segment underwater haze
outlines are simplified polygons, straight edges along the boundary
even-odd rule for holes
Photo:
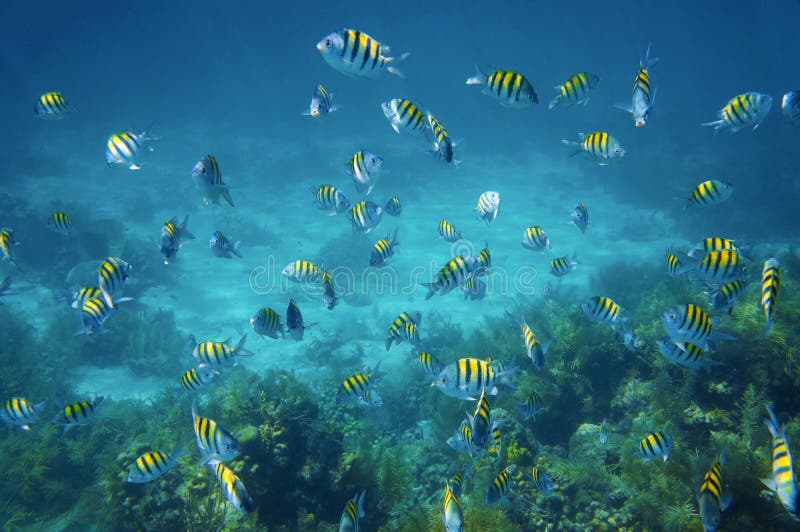
[[[465,2],[241,2],[33,3],[5,6],[0,39],[3,173],[0,206],[0,461],[7,481],[0,486],[0,520],[5,530],[272,530],[276,531],[793,530],[799,526],[800,496],[792,453],[800,450],[800,296],[797,292],[800,110],[799,2]]]

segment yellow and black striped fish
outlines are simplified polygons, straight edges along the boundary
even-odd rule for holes
[[[81,334],[93,335],[101,331],[105,322],[114,308],[109,305],[103,297],[97,297],[97,298],[86,300],[81,307],[81,313],[82,329]],[[127,299],[122,298],[118,302]]]
[[[171,470],[175,468],[178,464],[177,459],[186,454],[186,451],[181,449],[177,443],[175,447],[170,453],[159,451],[152,451],[139,456],[129,468],[128,471],[127,482],[132,483],[146,483],[152,481]]]
[[[644,126],[652,109],[655,98],[655,91],[651,86],[649,69],[659,62],[659,58],[650,58],[651,45],[648,46],[644,59],[641,59],[638,71],[634,81],[631,104],[617,104],[614,106],[633,115],[635,127],[640,127]]]
[[[331,185],[320,185],[312,190],[314,197],[314,205],[318,210],[328,211],[328,216],[333,216],[339,213],[346,212],[350,207],[350,201],[342,191]]]
[[[565,256],[556,258],[550,261],[550,273],[558,278],[568,274],[576,268],[579,263],[576,259],[576,252],[571,259]]]
[[[673,306],[662,314],[662,323],[666,332],[674,342],[680,345],[685,342],[693,344],[707,352],[710,348],[709,342],[719,340],[735,340],[735,337],[721,333],[712,332],[713,321],[708,314],[695,304]]]
[[[681,267],[678,271],[678,275],[692,272],[694,280],[700,280],[712,283],[723,283],[738,279],[746,279],[748,274],[745,266],[741,257],[737,251],[733,249],[724,249],[720,251],[712,251],[708,253],[699,261]]]
[[[208,466],[214,473],[226,498],[239,513],[246,514],[253,510],[253,501],[247,492],[244,484],[240,477],[231,469],[219,460],[214,459],[208,462]]]
[[[353,229],[353,232],[367,234],[381,222],[382,208],[371,201],[363,200],[354,205],[350,210],[350,218]]]
[[[13,247],[19,244],[15,239],[14,234],[14,230],[10,228],[2,228],[0,231],[0,252],[2,252],[2,260],[6,260],[13,266],[15,265],[13,251]]]
[[[769,489],[776,493],[783,506],[794,518],[798,518],[798,510],[800,506],[800,492],[798,488],[798,482],[793,467],[793,461],[788,442],[786,438],[785,427],[780,425],[772,407],[767,405],[767,409],[769,416],[764,422],[771,434],[773,442],[772,459],[772,473],[770,479],[762,479],[762,483]]]
[[[104,396],[96,396],[94,399],[78,401],[74,403],[65,405],[54,418],[53,422],[59,425],[63,425],[65,432],[72,427],[76,425],[82,425],[90,418],[95,415],[100,404],[104,400]]]
[[[713,531],[717,529],[721,518],[721,514],[729,505],[731,501],[730,492],[724,492],[723,489],[721,471],[726,459],[724,450],[704,475],[703,480],[699,488],[697,498],[699,506],[700,517],[706,531]]]
[[[202,368],[193,368],[187,371],[181,376],[180,383],[181,387],[187,392],[191,392],[199,390],[221,373],[208,367],[204,367]]]
[[[37,118],[49,120],[54,119],[61,119],[65,117],[67,113],[74,112],[74,108],[66,99],[61,92],[53,92],[43,93],[35,103],[34,113]]]
[[[336,401],[337,406],[350,403],[363,403],[362,399],[367,391],[373,389],[374,386],[373,377],[376,373],[380,364],[380,362],[374,369],[357,372],[344,379],[337,392]]]
[[[318,266],[309,261],[299,259],[289,263],[282,271],[281,275],[295,282],[302,283],[308,283],[313,284],[319,281],[322,271]]]
[[[348,500],[342,512],[340,523],[339,532],[360,532],[359,519],[365,517],[363,506],[366,490],[362,490],[360,494],[356,493],[352,498]]]
[[[683,266],[681,262],[676,255],[671,252],[667,251],[666,254],[667,274],[673,277],[677,277],[680,276],[679,271]]]
[[[526,228],[523,234],[522,245],[524,247],[531,250],[544,252],[550,249],[550,243],[549,238],[543,229],[538,226],[531,226]]]
[[[426,119],[426,114],[419,105],[407,99],[399,98],[395,98],[382,103],[381,107],[385,116],[389,121],[392,128],[399,134],[401,129],[406,132],[416,136],[429,137],[431,133],[430,127]]]
[[[244,334],[234,348],[227,344],[231,341],[231,337],[222,342],[214,341],[205,341],[200,343],[196,343],[193,336],[190,336],[190,343],[194,345],[192,356],[200,363],[199,367],[204,368],[208,366],[234,366],[238,363],[233,359],[237,356],[250,356],[255,354],[243,348],[248,334]]]
[[[329,34],[317,43],[316,47],[328,65],[334,69],[348,76],[375,79],[385,70],[401,78],[406,77],[392,64],[407,58],[411,54],[405,53],[395,57],[383,56],[383,52],[388,53],[389,47],[382,44],[365,33],[358,30],[345,28]]]
[[[425,299],[428,300],[435,294],[444,295],[448,293],[453,289],[464,284],[472,270],[469,261],[460,255],[457,255],[441,268],[437,274],[434,282],[430,283],[422,283],[422,285],[428,289]]]
[[[588,209],[584,202],[581,202],[574,208],[571,214],[571,222],[578,227],[583,234],[587,230],[589,221]]]
[[[527,354],[536,369],[540,371],[544,369],[545,359],[545,355],[551,342],[542,342],[540,338],[536,335],[526,322],[523,315],[518,323],[520,328]]]
[[[453,493],[456,497],[460,496],[462,492],[463,476],[463,470],[458,470],[451,480],[450,485]]]
[[[131,131],[124,131],[110,135],[107,141],[105,154],[107,163],[109,167],[127,167],[131,170],[139,170],[141,167],[137,164],[143,150],[149,151],[153,151],[150,141],[159,140],[145,131],[137,134]]]
[[[517,405],[515,409],[515,412],[526,420],[533,419],[544,410],[543,404],[540,396],[534,391],[532,391],[525,402]]]
[[[73,300],[70,306],[75,309],[81,309],[86,301],[102,297],[102,293],[100,289],[94,286],[86,286],[88,287],[83,287],[77,290],[72,293]]]
[[[492,266],[492,261],[491,252],[488,246],[488,242],[486,242],[484,247],[473,260],[472,271],[479,275],[486,275]]]
[[[65,235],[70,235],[72,227],[72,222],[68,215],[58,211],[51,214],[47,222],[47,228],[55,232]]]
[[[668,458],[674,441],[674,437],[661,431],[658,431],[648,435],[640,441],[634,453],[634,456],[641,456],[644,462],[661,457],[665,463]]]
[[[451,489],[449,484],[446,484],[443,502],[442,519],[446,532],[459,532],[463,531],[463,526],[464,520],[462,508],[457,496]]]
[[[198,161],[192,170],[192,177],[196,187],[200,190],[205,205],[211,204],[218,205],[221,196],[233,207],[234,203],[231,196],[229,187],[223,182],[221,169],[219,163],[214,155],[208,154]]]
[[[746,249],[747,246],[737,245],[735,240],[719,237],[706,237],[700,242],[693,246],[686,254],[690,257],[696,257],[701,254],[705,254],[709,252],[714,252],[726,250],[735,250],[741,253],[741,249]]]
[[[534,464],[531,471],[531,479],[533,484],[537,489],[545,494],[551,493],[555,488],[555,484],[551,478],[537,467]]]
[[[431,150],[435,157],[444,162],[456,165],[460,162],[454,159],[454,151],[455,143],[451,138],[442,123],[435,118],[431,113],[427,113],[427,119],[429,127],[433,134],[433,146]]]
[[[178,226],[178,221],[175,216],[166,221],[162,227],[160,249],[166,265],[172,261],[176,260],[177,254],[182,246],[181,240],[186,239],[195,239],[195,236],[187,230],[188,220],[188,215],[186,215],[182,223]]]
[[[595,88],[599,82],[599,76],[586,72],[580,72],[572,76],[561,85],[555,87],[558,94],[551,100],[548,108],[552,109],[558,105],[565,103],[570,105],[583,103],[585,106],[588,102],[591,89]]]
[[[494,97],[499,100],[502,105],[514,108],[524,108],[538,103],[538,97],[531,83],[520,73],[510,70],[496,69],[487,74],[476,65],[476,75],[467,79],[466,85],[483,85],[483,93]]]
[[[332,310],[338,302],[338,298],[336,294],[336,288],[329,272],[323,271],[321,279],[321,282],[323,290],[323,304],[328,310]]]
[[[276,311],[269,307],[264,307],[257,312],[250,320],[251,326],[256,334],[263,337],[267,336],[274,339],[278,339],[278,334],[282,335],[285,331],[285,326],[281,321],[280,315]]]
[[[607,324],[614,330],[621,326],[625,327],[629,318],[622,316],[622,308],[610,298],[603,296],[597,296],[588,299],[583,302],[581,306],[585,313],[589,316],[591,320]]]
[[[762,333],[762,339],[767,333],[771,327],[774,310],[780,288],[781,277],[780,264],[777,258],[771,258],[764,262],[761,278],[761,292],[760,305],[763,309],[766,320]]]
[[[395,318],[388,329],[389,335],[386,340],[386,350],[389,350],[393,342],[400,342],[404,340],[416,345],[418,341],[417,328],[421,323],[422,313],[418,311],[404,311]]]
[[[511,487],[511,477],[517,470],[517,465],[510,465],[504,469],[501,473],[496,476],[486,493],[486,504],[493,504],[504,499]]]
[[[444,219],[440,220],[438,228],[440,236],[447,242],[452,243],[462,239],[461,233],[451,223]]]
[[[719,120],[701,124],[705,126],[713,127],[716,133],[726,129],[733,133],[751,126],[755,130],[770,112],[773,100],[772,96],[756,92],[747,92],[734,97],[718,112]]]
[[[397,240],[397,235],[398,229],[395,229],[393,235],[387,235],[374,244],[370,259],[370,266],[375,267],[381,267],[386,265],[390,262],[391,258],[394,254],[394,248],[400,244]]]
[[[495,191],[488,191],[483,193],[479,197],[478,202],[475,210],[478,212],[479,218],[485,222],[487,226],[496,219],[499,211],[500,199],[499,193]]]
[[[476,404],[475,412],[471,415],[467,414],[472,432],[472,438],[470,447],[470,451],[481,453],[486,447],[490,440],[492,430],[494,426],[492,420],[491,410],[489,402],[486,396],[486,388],[481,389],[481,394]]]
[[[688,200],[683,210],[685,210],[692,206],[709,206],[718,204],[730,198],[734,190],[733,184],[714,179],[704,181],[698,184],[691,192]]]
[[[516,388],[510,378],[520,369],[515,367],[500,369],[498,361],[488,361],[475,358],[461,358],[446,366],[431,385],[439,388],[446,395],[465,400],[476,400],[475,396],[480,394],[485,388],[487,394],[495,396],[498,392],[497,385],[502,384],[512,389]]]
[[[743,294],[747,285],[747,281],[743,279],[738,279],[720,286],[713,288],[706,292],[710,298],[712,309],[726,312],[732,315],[733,307]]]
[[[120,294],[133,269],[131,265],[119,258],[115,257],[109,257],[100,264],[98,271],[98,285],[108,306],[113,307],[115,306],[113,298]]]
[[[374,187],[381,173],[384,161],[382,157],[375,153],[367,150],[359,150],[350,159],[346,164],[347,172],[353,177],[355,189],[359,194],[364,193],[368,196]]]
[[[341,109],[342,106],[332,104],[333,98],[333,94],[328,92],[321,84],[318,84],[315,89],[308,110],[302,113],[305,116],[310,116],[315,118],[323,116]]]
[[[720,364],[720,363],[707,357],[704,351],[700,348],[693,344],[686,342],[675,343],[669,336],[658,339],[658,347],[659,351],[665,359],[671,363],[692,369],[704,368],[709,373],[711,368]]]
[[[26,398],[20,397],[12,397],[5,402],[0,410],[0,420],[7,423],[20,426],[24,430],[30,430],[30,424],[38,421],[44,405],[44,401],[35,405],[29,402]]]
[[[610,160],[624,157],[626,152],[617,139],[606,132],[599,131],[588,134],[578,133],[579,141],[575,142],[562,139],[562,143],[573,148],[573,151],[569,154],[572,156],[582,153],[586,153],[600,160],[599,165],[605,165]]]
[[[234,436],[212,419],[203,417],[197,414],[196,409],[196,403],[193,401],[192,410],[193,424],[197,443],[202,455],[201,459],[198,465],[203,465],[208,463],[212,460],[227,461],[236,457],[240,450],[239,442]]]
[[[444,369],[445,365],[435,358],[431,353],[420,351],[418,357],[420,363],[427,375],[435,379],[441,372]]]
[[[402,211],[402,204],[400,199],[396,195],[388,200],[384,207],[384,212],[392,216],[400,216]]]

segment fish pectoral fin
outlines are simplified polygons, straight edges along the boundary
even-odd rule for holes
[[[129,166],[129,169],[133,171],[140,170],[141,168],[141,167],[133,163]]]
[[[775,480],[771,478],[763,478],[765,479],[760,479],[764,486],[771,491],[776,492],[777,488],[777,486]]]
[[[613,107],[620,110],[633,114],[633,109],[631,104],[619,102],[614,104]]]

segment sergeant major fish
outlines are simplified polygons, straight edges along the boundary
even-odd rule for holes
[[[470,451],[479,453],[483,452],[490,440],[491,433],[496,425],[492,418],[490,405],[486,396],[486,387],[481,388],[481,394],[476,404],[475,410],[473,414],[466,413],[472,434],[470,445]]]
[[[458,165],[460,161],[455,160],[454,151],[456,144],[449,135],[443,124],[434,117],[430,112],[426,114],[429,127],[433,135],[433,146],[431,150],[436,158],[446,163]]]
[[[203,201],[207,205],[213,204],[218,205],[221,196],[233,207],[234,205],[229,188],[222,180],[222,173],[218,162],[214,155],[209,154],[200,159],[192,169],[192,177],[195,185],[200,191],[203,197]]]
[[[82,329],[73,335],[78,335],[82,334],[91,335],[102,333],[104,324],[110,316],[112,310],[116,308],[111,306],[101,297],[87,300],[81,305],[81,319]],[[123,297],[116,300],[116,304],[130,300],[132,299]]]
[[[534,465],[531,470],[531,480],[536,489],[546,495],[551,493],[556,487],[552,479],[540,469]]]
[[[246,514],[253,510],[253,502],[246,490],[244,483],[238,475],[221,461],[217,459],[212,459],[206,464],[214,473],[226,498],[239,513]]]
[[[420,351],[418,355],[419,362],[429,377],[436,378],[441,372],[445,368],[444,364],[431,354],[427,352]]]
[[[179,444],[176,444],[174,449],[170,452],[154,451],[148,452],[138,457],[131,465],[128,469],[127,482],[132,483],[146,483],[156,479],[171,470],[178,466],[178,458],[186,454],[185,450],[181,449]]]
[[[481,68],[476,65],[476,75],[466,79],[466,85],[483,85],[483,93],[492,96],[500,101],[501,105],[514,108],[524,108],[538,103],[538,97],[530,81],[521,74],[511,70],[494,69],[487,74]]]
[[[449,484],[446,484],[443,503],[443,509],[441,514],[445,532],[463,532],[463,525],[464,521],[462,508],[458,499],[451,489]]]
[[[468,274],[464,284],[464,291],[465,299],[473,301],[481,300],[485,297],[487,290],[486,283],[478,277],[477,271],[473,271]]]
[[[585,203],[581,202],[574,208],[571,214],[571,222],[577,227],[584,233],[588,227],[589,220],[588,211]]]
[[[47,228],[57,233],[67,236],[71,235],[72,226],[72,222],[69,216],[62,212],[58,211],[51,214],[47,222]]]
[[[772,96],[756,92],[748,92],[733,97],[719,112],[719,120],[704,123],[701,125],[713,127],[716,134],[723,130],[727,130],[731,133],[735,133],[742,129],[752,126],[755,131],[770,111],[773,100]]]
[[[188,369],[181,377],[180,382],[181,387],[187,392],[191,392],[196,391],[204,387],[216,377],[221,374],[207,366],[205,367]]]
[[[586,300],[580,305],[583,310],[592,321],[604,323],[616,331],[620,327],[625,328],[629,318],[622,315],[623,310],[618,304],[608,297],[602,296],[597,296]]]
[[[535,420],[536,416],[540,414],[544,409],[541,398],[535,391],[532,390],[525,402],[516,406],[515,411],[517,414],[527,421],[531,419]]]
[[[619,104],[616,107],[632,114],[635,126],[640,127],[644,126],[653,108],[655,97],[655,90],[651,88],[649,69],[659,62],[659,58],[650,58],[651,45],[649,43],[644,59],[640,61],[640,68],[635,78],[633,91],[631,105]]]
[[[545,356],[550,345],[549,341],[543,342],[533,331],[526,322],[524,316],[521,316],[518,324],[520,328],[527,354],[536,369],[540,371],[544,369],[545,360]]]
[[[498,393],[497,385],[502,384],[512,389],[516,389],[511,379],[519,368],[504,368],[500,371],[494,362],[489,362],[475,358],[461,358],[446,366],[439,374],[430,386],[436,387],[446,395],[465,400],[476,400],[475,396],[485,388],[488,395],[494,395]]]
[[[371,201],[363,200],[354,205],[350,211],[350,216],[353,232],[367,234],[381,222],[382,208]]]
[[[714,321],[709,315],[698,306],[691,304],[673,306],[663,313],[661,318],[665,331],[676,344],[680,345],[686,342],[693,344],[707,352],[710,348],[709,343],[720,340],[735,340],[735,337],[722,333],[711,332]]]
[[[493,504],[506,498],[506,494],[510,491],[512,482],[511,477],[517,470],[517,465],[510,465],[504,469],[501,473],[497,475],[490,486],[487,490],[485,499],[487,504]]]
[[[238,249],[242,241],[237,241],[233,242],[220,231],[216,230],[209,241],[209,247],[211,250],[213,255],[220,258],[232,259],[234,255],[239,258],[243,258]]]
[[[409,342],[416,346],[418,342],[417,327],[421,325],[422,315],[421,311],[404,311],[397,316],[390,325],[388,329],[389,334],[385,341],[386,350],[389,350],[393,342],[400,342],[404,340]]]
[[[328,310],[332,310],[338,302],[338,298],[336,294],[336,289],[331,276],[328,271],[323,271],[321,280],[323,291],[323,304]]]
[[[730,239],[719,237],[707,237],[693,246],[687,253],[688,257],[697,258],[699,255],[711,252],[717,252],[727,250],[734,250],[740,253],[749,246],[741,244],[737,245],[736,241]]]
[[[53,419],[53,424],[62,425],[64,433],[74,426],[83,424],[97,413],[99,406],[104,400],[104,396],[96,396],[92,399],[78,401],[74,403],[64,405]]]
[[[495,191],[487,191],[480,195],[477,205],[475,209],[478,213],[478,217],[485,222],[487,226],[496,219],[499,211],[500,199],[499,193]]]
[[[392,235],[387,235],[374,244],[371,254],[370,261],[370,266],[375,267],[381,267],[386,265],[390,262],[391,258],[394,254],[394,248],[400,244],[397,240],[397,228]]]
[[[657,431],[648,435],[640,441],[633,455],[642,457],[643,462],[647,462],[653,459],[662,458],[665,463],[669,456],[674,441],[674,437],[661,431]]]
[[[574,156],[582,153],[586,153],[598,159],[600,165],[607,165],[609,160],[623,158],[626,154],[626,152],[617,139],[606,132],[598,131],[585,135],[583,132],[578,134],[579,140],[576,142],[562,139],[562,143],[573,148],[569,156]]]
[[[240,339],[238,343],[232,348],[229,344],[232,338],[228,338],[222,342],[214,341],[205,341],[198,344],[194,337],[190,335],[188,344],[192,347],[192,356],[198,361],[200,369],[210,366],[236,366],[237,362],[233,358],[237,356],[252,356],[254,353],[243,348],[247,337],[245,333]]]
[[[103,261],[98,269],[98,285],[105,301],[109,307],[114,308],[114,298],[121,293],[124,286],[128,281],[133,270],[132,266],[123,260],[117,257],[109,257]]]
[[[373,152],[366,150],[360,150],[351,157],[346,166],[347,171],[353,178],[356,191],[361,194],[369,195],[374,187],[381,173],[384,162],[383,158]]]
[[[784,115],[790,123],[796,127],[800,127],[800,91],[789,91],[782,98],[782,110]]]
[[[732,314],[734,306],[744,293],[747,284],[746,280],[736,279],[721,286],[711,287],[706,292],[711,301],[712,309]]]
[[[771,258],[766,260],[763,266],[761,278],[761,295],[759,303],[763,310],[766,319],[766,323],[762,331],[762,338],[766,336],[771,327],[774,310],[780,287],[780,276],[781,278],[780,264],[777,258]]]
[[[780,424],[771,406],[767,405],[767,411],[770,418],[763,420],[772,437],[772,473],[770,478],[760,480],[769,490],[774,492],[786,510],[796,519],[798,518],[798,509],[800,505],[800,492],[796,475],[794,471],[793,460],[786,436],[786,428]]]
[[[425,139],[429,139],[431,135],[431,130],[426,118],[426,114],[420,106],[410,100],[401,98],[396,98],[381,103],[381,108],[384,114],[394,131],[399,134],[401,129],[413,136],[421,137]]]
[[[658,347],[659,351],[664,358],[671,363],[692,369],[702,368],[709,373],[711,368],[720,364],[720,363],[707,357],[702,349],[688,342],[683,342],[677,345],[669,336],[658,339]]]
[[[337,392],[335,401],[337,405],[352,404],[357,404],[366,405],[366,393],[374,388],[373,378],[378,377],[379,362],[373,369],[368,368],[350,375],[343,380]]]
[[[388,200],[384,207],[384,212],[389,215],[394,216],[400,216],[402,211],[402,204],[400,199],[396,195]]]
[[[75,112],[75,108],[68,102],[61,92],[53,91],[42,94],[36,101],[34,109],[34,116],[39,119],[54,120],[63,119],[68,113]]]
[[[192,413],[193,423],[197,444],[202,456],[197,465],[205,465],[213,460],[224,461],[232,460],[239,454],[240,448],[238,440],[230,433],[214,420],[200,416],[196,411],[196,402],[192,402]]]
[[[10,228],[2,228],[0,231],[0,252],[2,252],[2,260],[6,260],[13,266],[15,265],[14,258],[13,247],[20,244],[15,239],[14,234],[14,230]]]
[[[285,331],[285,326],[280,320],[280,316],[276,311],[269,307],[265,307],[257,311],[250,319],[250,323],[253,330],[256,334],[262,337],[266,336],[277,340],[279,334],[283,335]]]
[[[0,411],[0,420],[8,424],[20,426],[22,430],[30,430],[30,425],[38,421],[40,415],[43,411],[45,401],[37,404],[33,404],[23,397],[13,397],[4,402]]]
[[[550,261],[550,273],[557,277],[563,277],[575,269],[579,263],[576,259],[576,252],[571,259],[565,256],[556,258]]]
[[[340,519],[339,532],[360,532],[359,519],[365,517],[365,513],[363,507],[366,490],[362,490],[360,494],[356,493],[346,504]]]
[[[704,527],[704,532],[715,532],[721,519],[721,513],[729,507],[732,499],[730,491],[723,491],[722,482],[722,467],[725,463],[726,457],[724,449],[719,456],[704,475],[703,480],[699,488],[697,496],[700,516]]]
[[[318,210],[327,211],[327,216],[334,216],[337,214],[345,212],[350,208],[350,201],[342,191],[331,185],[320,185],[312,190],[314,197],[314,205]]]
[[[562,84],[554,88],[558,93],[551,101],[548,107],[550,110],[563,103],[570,104],[588,104],[591,89],[595,88],[599,82],[599,77],[593,74],[586,72],[579,72],[571,77]]]
[[[107,139],[105,154],[107,165],[112,168],[117,167],[125,167],[135,171],[141,168],[138,164],[143,150],[152,152],[153,148],[149,142],[160,140],[146,131],[137,134],[131,131],[123,131],[112,135]]]
[[[428,289],[425,300],[430,299],[434,294],[444,295],[448,293],[453,289],[464,284],[469,275],[472,271],[471,262],[459,255],[456,255],[441,268],[437,274],[434,282],[421,284]]]
[[[684,207],[685,210],[692,206],[709,206],[718,204],[730,198],[734,190],[733,185],[729,183],[718,180],[707,180],[700,183],[692,190]]]
[[[177,218],[173,217],[166,221],[162,227],[161,234],[161,241],[160,248],[165,264],[169,264],[170,260],[175,260],[179,250],[183,245],[181,242],[182,239],[195,239],[195,236],[187,230],[188,219],[188,215],[186,215],[183,222],[179,227],[177,224]]]
[[[542,228],[538,226],[531,226],[526,228],[523,234],[522,246],[529,250],[544,252],[550,249],[550,242],[549,238]]]
[[[461,233],[456,229],[457,228],[445,219],[441,219],[439,223],[438,230],[440,235],[445,241],[449,243],[453,243],[457,241],[462,239]]]
[[[336,111],[342,108],[342,106],[332,104],[333,94],[328,92],[321,84],[318,84],[313,93],[308,110],[302,113],[305,116],[310,116],[315,118],[323,116]]]
[[[310,261],[302,260],[296,260],[291,262],[282,270],[281,275],[286,278],[297,283],[306,283],[313,284],[319,281],[322,274],[322,270]]]
[[[700,280],[712,283],[724,283],[739,279],[746,279],[748,274],[741,257],[737,251],[732,249],[726,249],[719,251],[712,251],[708,253],[700,260],[684,266],[678,270],[678,276],[690,272],[695,280]]]
[[[406,59],[410,54],[404,53],[397,57],[390,57],[382,54],[389,53],[390,48],[364,33],[357,30],[345,28],[331,33],[318,42],[316,46],[326,63],[334,69],[348,76],[375,79],[385,70],[401,78],[406,77],[392,64]]]

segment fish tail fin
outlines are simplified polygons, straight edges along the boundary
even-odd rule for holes
[[[560,141],[571,149],[568,155],[571,157],[575,156],[583,152],[581,142],[571,141],[564,139]]]
[[[548,110],[552,110],[555,107],[561,103],[562,99],[560,94],[556,96],[549,102],[548,109]]]
[[[700,126],[713,127],[716,135],[717,134],[725,127],[725,121],[721,119],[719,120],[703,123]]]
[[[477,64],[475,67],[476,75],[468,78],[465,83],[468,85],[479,85],[484,84],[487,76],[483,72],[481,68]]]
[[[244,258],[238,250],[239,246],[241,243],[241,241],[236,241],[233,245],[231,252],[235,255],[240,258]]]
[[[181,233],[180,234],[182,238],[189,239],[194,239],[197,237],[190,232],[189,232],[187,228],[189,216],[187,215],[186,215],[180,228],[181,229]]]
[[[772,405],[768,404],[767,403],[766,407],[769,417],[768,419],[764,418],[764,423],[770,432],[773,438],[779,437],[783,437],[785,430],[781,427],[773,409]]]
[[[385,64],[389,64],[391,65],[387,67],[387,71],[398,77],[402,79],[406,79],[406,77],[401,71],[391,64],[399,62],[403,61],[411,55],[410,52],[406,52],[396,57],[390,57],[384,58]]]
[[[767,317],[767,321],[764,327],[763,326],[762,332],[760,337],[761,339],[765,338],[767,334],[771,328],[771,317]]]
[[[655,57],[651,58],[650,55],[652,43],[651,41],[648,45],[644,59],[640,59],[640,67],[642,68],[649,69],[660,61],[660,57]]]
[[[356,503],[358,515],[359,518],[364,518],[365,516],[364,508],[363,507],[366,490],[362,490],[360,494],[356,496]]]
[[[157,141],[161,138],[153,134],[153,130],[155,126],[156,122],[151,122],[145,130],[141,134],[144,140],[151,141]]]
[[[221,193],[225,200],[233,207],[235,207],[234,203],[230,194],[230,190],[228,186],[226,185],[221,185]]]
[[[240,356],[252,356],[254,353],[248,350],[244,349],[244,344],[247,338],[247,334],[245,332],[237,344],[234,350],[234,354]]]

